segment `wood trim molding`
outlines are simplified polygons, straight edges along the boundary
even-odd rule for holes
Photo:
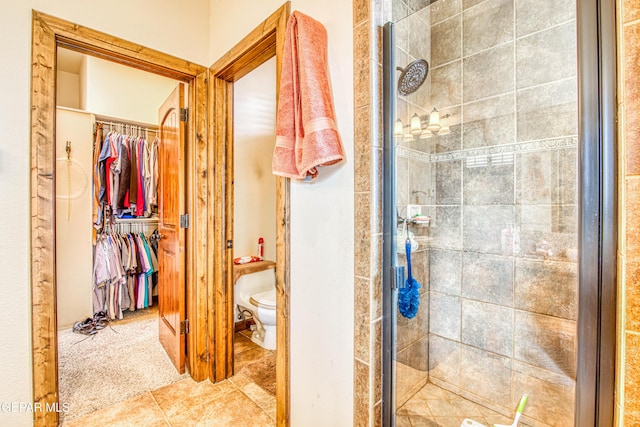
[[[174,79],[189,83],[189,105],[195,109],[188,122],[187,152],[191,155],[187,167],[188,184],[187,195],[189,206],[199,209],[205,205],[208,192],[206,177],[208,136],[206,123],[207,83],[207,68],[67,21],[34,11],[32,17],[31,150],[31,267],[33,372],[33,400],[44,407],[58,402],[56,296],[55,269],[55,144],[55,115],[56,47],[62,46]],[[188,305],[192,333],[188,336],[189,364],[192,375],[197,382],[207,378],[206,328],[208,316],[206,293],[207,246],[195,242],[207,241],[201,237],[207,234],[207,212],[195,209],[194,213],[194,227],[189,231],[187,249],[190,259],[187,269],[187,294],[190,301]],[[34,411],[34,426],[58,425],[57,412]]]
[[[233,373],[233,251],[226,248],[226,242],[233,238],[233,83],[259,66],[272,57],[276,56],[276,93],[278,95],[286,26],[290,13],[290,2],[286,2],[210,67],[210,113],[213,120],[209,127],[213,143],[210,152],[211,157],[210,170],[215,170],[215,176],[210,178],[210,187],[216,193],[209,197],[209,211],[214,213],[213,226],[215,237],[207,243],[214,251],[214,266],[223,266],[210,274],[213,287],[209,291],[212,314],[215,318],[209,326],[213,363],[210,376],[217,381],[230,377]],[[290,390],[289,328],[289,300],[290,278],[289,270],[290,248],[289,226],[290,222],[290,179],[276,177],[276,278],[277,300],[276,401],[276,424],[280,427],[289,426]],[[213,206],[213,200],[221,202]],[[214,332],[213,325],[218,325]]]
[[[55,34],[42,20],[36,19],[34,14],[32,33],[32,79],[31,102],[32,106],[31,127],[31,275],[32,299],[33,393],[34,402],[39,402],[44,406],[58,403],[57,327],[55,269],[55,183],[54,179],[55,167],[55,148],[53,139],[55,126]],[[56,412],[34,411],[34,425],[57,425],[59,416]]]
[[[290,289],[290,179],[278,176],[276,180],[277,194],[276,202],[277,218],[276,252],[277,264],[276,268],[277,300],[278,309],[277,314],[277,348],[284,348],[285,350],[276,353],[276,394],[277,398],[276,421],[277,427],[286,427],[290,425],[290,309],[289,301]],[[277,24],[276,43],[276,69],[277,73],[276,94],[279,94],[280,86],[280,77],[282,66],[287,23],[290,15],[290,3],[287,2],[285,11],[279,15]]]
[[[187,358],[189,372],[194,380],[200,381],[208,378],[207,328],[209,317],[207,297],[209,261],[209,249],[206,243],[209,232],[207,204],[208,188],[207,172],[208,162],[208,87],[209,71],[205,70],[198,74],[192,82],[189,92],[189,109],[194,112],[193,119],[188,123],[187,142],[187,205],[193,219],[192,225],[187,231],[187,312],[190,324],[194,325],[193,332],[187,335]]]
[[[211,95],[210,112],[212,119],[210,123],[213,142],[210,148],[210,170],[215,171],[210,176],[210,183],[213,193],[209,200],[209,209],[213,212],[210,225],[214,231],[208,244],[213,249],[213,266],[211,286],[208,293],[210,306],[212,307],[212,319],[209,323],[211,358],[211,363],[209,377],[214,381],[220,381],[233,376],[233,281],[226,277],[233,258],[232,248],[227,249],[227,240],[233,240],[233,218],[233,191],[228,191],[233,184],[233,159],[228,157],[228,146],[233,153],[233,83],[217,78],[211,75]]]
[[[41,21],[45,25],[54,33],[58,45],[69,49],[88,54],[149,72],[185,82],[189,82],[197,75],[205,70],[206,68],[188,61],[110,35],[40,12],[34,11],[32,19]]]

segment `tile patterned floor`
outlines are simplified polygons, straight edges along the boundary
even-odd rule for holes
[[[491,426],[495,424],[510,424],[514,421],[487,408],[467,400],[460,396],[429,383],[425,386],[410,399],[396,412],[396,427],[460,427],[465,418],[470,418],[486,426]]]
[[[107,425],[111,427],[122,426],[168,427],[172,426],[217,427],[242,425],[244,427],[271,427],[275,425],[276,398],[239,373],[227,380],[214,384],[207,380],[197,383],[190,378],[185,379],[73,420],[64,423],[63,427],[79,427],[99,425]],[[245,333],[237,333],[234,347],[236,368],[237,373],[242,367],[264,356],[267,351],[251,342]]]

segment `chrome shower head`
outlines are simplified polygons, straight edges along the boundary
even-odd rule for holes
[[[414,92],[423,84],[426,79],[429,69],[429,65],[427,61],[423,59],[417,59],[406,66],[405,68],[397,67],[401,74],[398,81],[398,90],[399,94],[405,96]]]

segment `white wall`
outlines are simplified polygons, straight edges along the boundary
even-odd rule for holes
[[[76,109],[80,109],[80,76],[77,74],[60,70],[57,70],[57,91],[56,95],[57,97],[56,101],[58,106]]]
[[[79,74],[81,76],[84,78],[80,78],[79,100],[80,104],[79,109],[84,109],[85,105],[84,104],[87,97],[87,80],[84,76],[86,76],[88,63],[87,59],[87,55],[83,55],[82,58]]]
[[[276,89],[276,69],[275,58],[273,58],[235,83],[234,90],[234,257],[246,255],[257,255],[257,242],[259,237],[263,237],[265,242],[264,253],[265,259],[276,261],[276,178],[271,172],[271,160],[275,143]]]
[[[75,323],[93,315],[92,304],[92,216],[93,196],[92,189],[93,123],[91,114],[58,108],[56,116],[56,270],[57,296],[57,311],[58,329],[70,328]],[[71,141],[71,168],[67,162],[66,142]]]
[[[291,354],[291,422],[293,426],[351,426],[353,422],[353,175],[353,79],[352,2],[343,0],[292,0],[292,9],[306,13],[324,24],[328,32],[329,66],[338,126],[342,137],[346,155],[346,162],[322,170],[317,182],[312,184],[292,183],[291,194]],[[249,0],[211,0],[211,62],[215,61],[282,4],[283,0],[267,0],[258,2]]]
[[[0,63],[0,118],[0,203],[3,207],[0,224],[0,270],[2,274],[0,281],[0,325],[4,326],[0,332],[0,376],[2,383],[0,390],[0,402],[30,402],[32,398],[30,302],[30,260],[29,256],[30,226],[30,77],[31,63],[31,16],[34,9],[74,22],[204,65],[208,65],[209,51],[209,0],[191,0],[178,2],[171,0],[116,0],[99,4],[82,0],[13,0],[1,2],[0,10],[0,57],[4,58]],[[31,412],[7,413],[0,410],[0,425],[20,426],[33,424]]]
[[[81,104],[83,110],[92,112],[97,115],[105,115],[143,123],[158,124],[158,109],[173,90],[178,82],[174,80],[94,57],[86,56],[85,61],[84,73],[81,77],[84,81],[83,85],[84,89]]]
[[[158,124],[158,109],[176,86],[177,81],[161,76],[109,61],[86,55],[76,54],[81,57],[78,73],[57,69],[57,106],[79,109],[99,115],[120,118],[130,121],[152,124]]]

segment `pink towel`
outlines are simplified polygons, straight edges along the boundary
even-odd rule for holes
[[[308,16],[296,11],[290,16],[287,27],[281,76],[276,128],[276,142],[273,157],[272,168],[274,174],[295,179],[313,179],[318,175],[317,166],[325,166],[339,162],[344,156],[339,134],[334,121],[335,117],[327,73],[327,37],[326,30],[322,24]]]

